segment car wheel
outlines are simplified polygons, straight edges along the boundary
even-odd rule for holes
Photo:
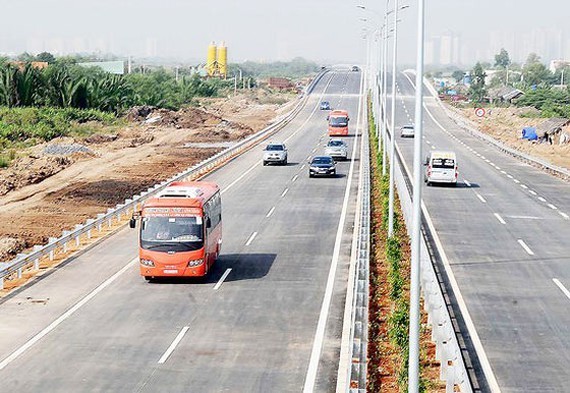
[[[283,165],[287,165],[288,162],[286,157],[283,161]]]
[[[314,177],[314,175],[310,173],[309,172],[309,177],[312,178]]]
[[[144,276],[144,278],[147,282],[151,282],[153,278],[152,276]]]
[[[266,166],[267,164],[267,162],[265,161],[263,161],[263,166]]]

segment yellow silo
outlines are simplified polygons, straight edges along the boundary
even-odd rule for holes
[[[226,47],[224,42],[222,42],[217,48],[217,64],[218,68],[219,76],[223,78],[226,78],[227,72],[227,47]]]
[[[208,47],[206,69],[208,76],[213,76],[216,72],[217,67],[216,56],[216,46],[215,42],[212,42]]]

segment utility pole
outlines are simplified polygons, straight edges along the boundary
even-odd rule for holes
[[[396,133],[395,124],[396,89],[396,72],[398,28],[397,29],[398,4],[398,0],[394,0],[394,31],[392,69],[392,81],[391,122],[390,154],[389,197],[389,206],[388,229],[388,236],[392,238],[394,230],[394,187],[395,159],[395,137]]]

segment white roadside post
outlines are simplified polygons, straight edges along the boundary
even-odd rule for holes
[[[386,174],[386,161],[387,157],[386,146],[387,129],[386,124],[387,119],[386,112],[386,105],[387,97],[386,93],[387,87],[387,45],[389,31],[388,27],[387,18],[388,13],[387,9],[388,5],[388,0],[387,0],[386,11],[384,18],[384,28],[385,32],[384,37],[384,41],[383,43],[384,47],[383,54],[384,52],[383,71],[383,77],[382,100],[382,108],[381,112],[382,116],[382,133],[384,142],[383,146],[384,146],[382,153],[382,175],[385,176]]]
[[[408,380],[408,392],[415,393],[419,391],[419,342],[420,320],[420,255],[421,203],[422,171],[423,167],[422,158],[422,146],[423,124],[422,120],[424,52],[424,12],[425,0],[418,0],[418,23],[416,79],[415,106],[415,114],[414,125],[415,129],[413,171],[413,196],[412,219],[411,279],[410,288],[409,351]]]

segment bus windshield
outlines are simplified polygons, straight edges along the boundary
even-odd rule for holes
[[[141,228],[141,246],[143,249],[169,252],[188,251],[197,250],[203,247],[203,229],[202,218],[198,216],[184,217],[143,217]]]
[[[342,117],[330,117],[330,121],[329,122],[330,126],[335,127],[346,127],[348,124],[347,118],[344,116],[340,116]]]

